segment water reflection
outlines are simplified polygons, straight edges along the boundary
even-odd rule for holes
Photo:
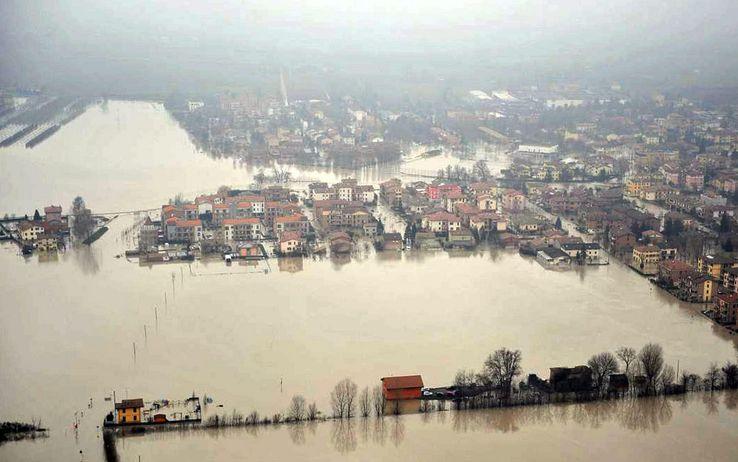
[[[93,248],[93,247],[85,245],[76,246],[66,253],[65,257],[71,256],[72,259],[80,269],[83,274],[88,275],[94,275],[98,273],[100,269],[100,262],[101,258],[100,251]]]
[[[477,431],[481,430],[506,433],[518,431],[525,426],[536,425],[567,424],[572,422],[582,427],[599,428],[608,423],[613,422],[625,429],[633,431],[656,432],[673,418],[672,402],[673,398],[660,397],[651,399],[619,400],[570,404],[559,404],[543,406],[526,406],[504,409],[453,412],[452,417],[452,428],[458,432]]]
[[[311,436],[315,435],[318,423],[314,421],[310,422],[303,422],[292,424],[287,426],[287,430],[289,434],[291,440],[293,444],[298,445],[304,445],[306,441],[306,432],[308,432]]]
[[[278,267],[280,272],[296,273],[297,272],[303,271],[303,257],[283,257],[278,259]]]
[[[685,417],[716,414],[723,403],[723,409],[735,410],[738,403],[738,391],[701,393],[676,397],[664,397],[536,406],[524,406],[511,408],[458,411],[445,411],[416,415],[389,416],[382,418],[332,420],[327,422],[307,422],[269,426],[259,426],[149,433],[146,439],[157,440],[171,438],[195,438],[204,432],[208,439],[223,439],[217,445],[238,444],[243,438],[243,432],[270,446],[269,451],[281,451],[280,445],[273,446],[275,439],[286,433],[293,445],[308,448],[320,447],[322,438],[328,439],[336,453],[343,456],[371,447],[378,451],[389,444],[398,449],[408,439],[412,439],[414,444],[429,437],[442,447],[460,439],[454,433],[492,432],[503,434],[512,441],[525,440],[542,431],[547,432],[549,427],[580,429],[586,428],[619,435],[618,441],[634,433],[656,434],[667,427],[669,432],[685,431],[678,426],[670,425],[678,413]],[[734,419],[716,425],[725,425],[737,418],[734,411],[725,417]],[[592,438],[593,433],[580,432],[583,438]],[[120,446],[125,451],[127,437]],[[715,426],[715,419],[704,422]],[[142,442],[142,438],[129,440]],[[255,440],[248,444],[260,444]],[[528,427],[531,431],[521,432]],[[688,431],[694,428],[689,424]]]
[[[339,453],[344,454],[356,450],[357,446],[357,440],[354,427],[357,423],[352,419],[341,419],[332,421],[331,441],[334,447]]]

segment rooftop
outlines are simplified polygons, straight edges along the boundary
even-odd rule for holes
[[[136,399],[124,399],[119,403],[115,403],[115,409],[129,409],[142,408],[144,405],[143,399],[138,398]]]
[[[410,375],[408,376],[403,376],[385,377],[381,379],[384,385],[387,390],[405,389],[414,388],[421,388],[424,386],[421,375]]]

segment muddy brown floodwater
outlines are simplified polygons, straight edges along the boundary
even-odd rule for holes
[[[428,386],[449,384],[458,368],[478,368],[487,353],[502,346],[523,350],[523,371],[547,375],[548,367],[581,364],[593,353],[657,341],[665,348],[667,363],[701,375],[712,361],[735,359],[735,341],[700,315],[698,306],[681,304],[620,264],[558,272],[547,271],[532,260],[507,251],[388,255],[362,249],[348,261],[325,259],[287,260],[227,267],[220,260],[146,267],[114,257],[133,244],[128,231],[138,217],[128,214],[113,220],[110,231],[90,248],[71,250],[54,258],[22,258],[12,244],[0,244],[0,420],[39,419],[52,430],[48,439],[0,445],[0,460],[103,460],[99,426],[111,403],[103,401],[114,389],[118,398],[182,398],[192,393],[206,393],[225,409],[268,414],[285,410],[293,394],[301,394],[327,412],[329,391],[341,378],[350,377],[361,387],[375,385],[383,375],[420,373]],[[605,460],[693,460],[702,454],[713,460],[730,460],[736,449],[736,394],[723,393],[707,399],[697,394],[687,400],[645,401],[630,405],[609,403],[441,414],[385,419],[382,428],[357,420],[347,428],[334,423],[245,431],[155,434],[120,440],[121,460],[207,460],[214,451],[220,460],[241,460],[245,455],[274,459],[407,459],[444,460],[452,457],[474,460],[500,453],[507,459],[583,460],[586,454]],[[24,212],[54,202],[66,206],[78,192],[96,210],[151,208],[175,194],[212,190],[222,183],[248,184],[252,169],[229,160],[210,159],[194,149],[185,134],[159,106],[148,103],[111,103],[106,111],[96,106],[33,150],[0,150],[0,211]],[[394,173],[391,166],[381,171],[356,173],[365,181],[376,181]],[[345,173],[317,169],[296,174],[330,180]],[[75,411],[80,424],[74,432]]]

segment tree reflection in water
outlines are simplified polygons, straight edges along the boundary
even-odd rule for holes
[[[344,454],[356,450],[357,446],[357,440],[354,428],[355,423],[353,419],[338,419],[333,421],[331,440],[336,450],[340,453]]]
[[[304,445],[306,440],[305,439],[305,425],[303,422],[300,422],[288,425],[288,431],[290,438],[295,445]]]
[[[702,400],[706,408],[709,415],[714,415],[718,413],[718,398],[716,393],[712,392],[704,392]]]
[[[94,249],[90,246],[86,245],[78,245],[69,250],[65,255],[72,255],[72,258],[79,267],[82,273],[88,275],[94,275],[99,272],[99,251]]]
[[[452,417],[452,429],[460,432],[484,430],[507,433],[514,432],[527,425],[550,425],[556,423],[565,424],[570,421],[579,425],[597,429],[609,422],[615,422],[624,428],[635,431],[647,431],[656,432],[673,417],[672,402],[673,398],[658,397],[629,400],[631,399],[570,404],[558,404],[546,406],[525,406],[503,409],[453,412]]]
[[[392,424],[391,441],[396,447],[400,445],[404,439],[405,431],[405,425],[402,416],[392,416]]]
[[[724,401],[725,407],[729,410],[735,410],[738,406],[738,393],[725,393],[724,396]]]
[[[379,419],[374,419],[372,439],[373,442],[381,446],[384,446],[386,439],[385,423],[383,418],[377,418]]]

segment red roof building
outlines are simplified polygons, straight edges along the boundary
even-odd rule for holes
[[[381,379],[382,383],[382,388],[383,394],[386,400],[409,400],[421,398],[421,391],[424,386],[421,375],[404,376],[386,377]]]

